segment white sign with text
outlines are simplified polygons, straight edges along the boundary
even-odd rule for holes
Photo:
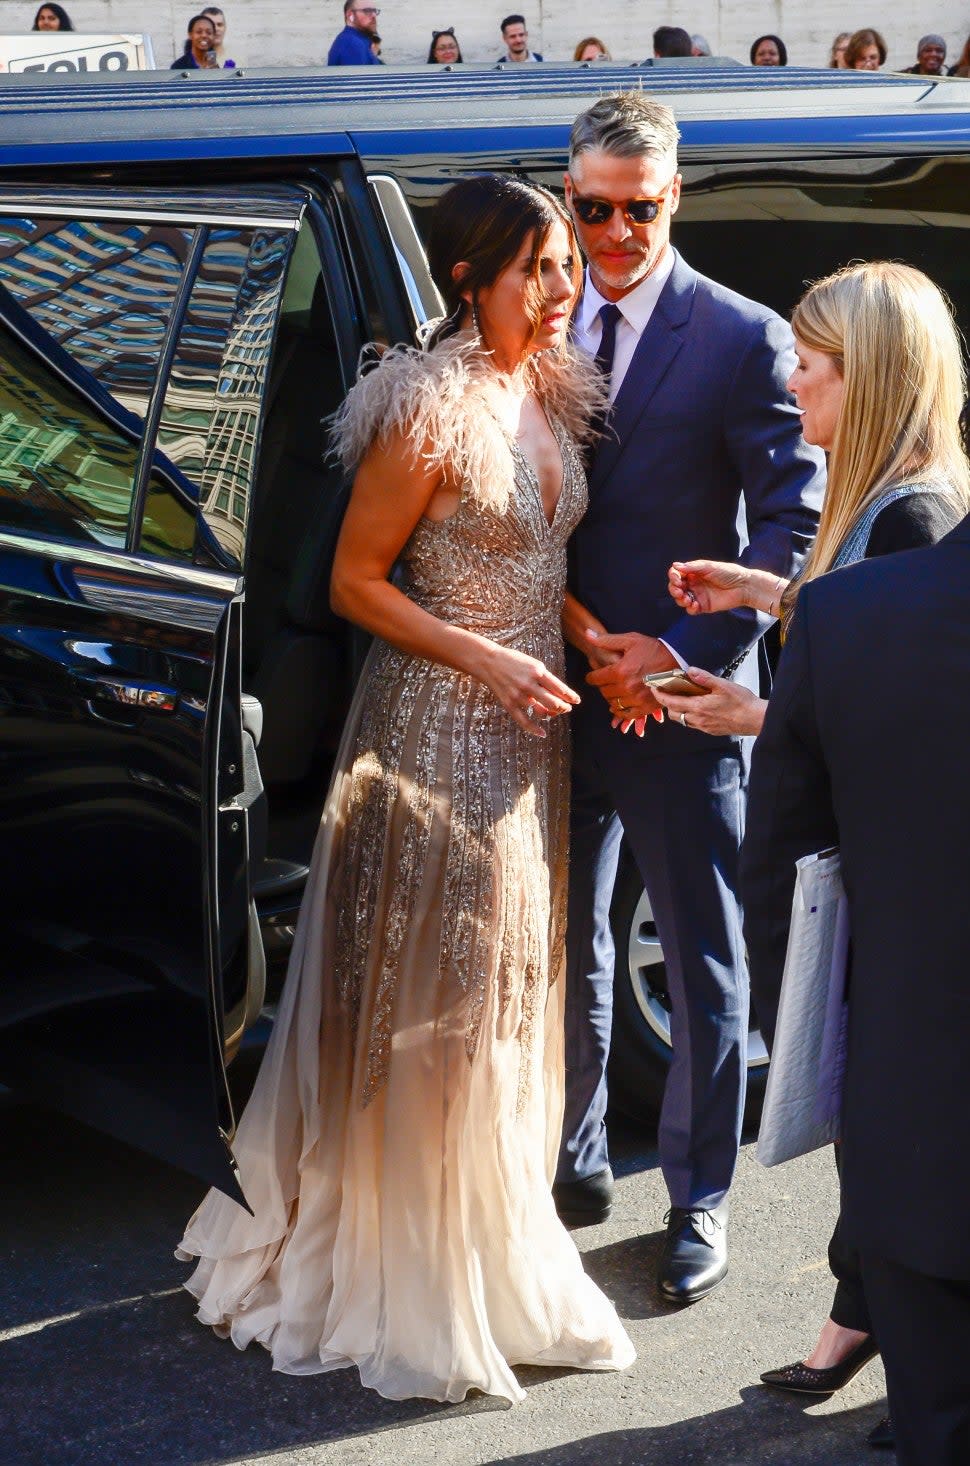
[[[77,73],[115,72],[133,70],[154,69],[155,64],[151,40],[148,35],[128,33],[97,34],[58,31],[54,32],[32,32],[26,35],[0,35],[0,72],[25,73],[66,72]]]

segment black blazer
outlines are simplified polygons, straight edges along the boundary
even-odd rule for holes
[[[772,1032],[784,959],[796,858],[834,843],[840,845],[853,934],[848,1065],[844,1106],[843,1223],[847,1240],[931,1275],[970,1278],[970,735],[970,516],[936,546],[862,563],[821,578],[803,589],[753,759],[741,882],[753,993],[765,1028]]]

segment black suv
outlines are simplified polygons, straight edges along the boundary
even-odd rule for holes
[[[470,171],[514,171],[560,187],[571,118],[605,89],[642,85],[672,104],[682,126],[685,191],[675,235],[693,265],[787,313],[808,280],[853,258],[894,257],[918,264],[946,288],[970,328],[970,82],[685,62],[659,66],[514,69],[157,74],[0,79],[0,702],[4,969],[0,993],[0,1078],[233,1190],[225,1062],[263,1006],[266,976],[285,961],[335,748],[363,648],[328,606],[329,565],[348,485],[327,457],[324,419],[342,400],[365,342],[405,340],[439,304],[421,247],[429,206],[454,178]],[[657,1098],[667,1063],[663,958],[640,882],[627,861],[616,894],[618,993],[612,1078],[614,1094],[635,1114]],[[752,1065],[764,1063],[753,1031]]]

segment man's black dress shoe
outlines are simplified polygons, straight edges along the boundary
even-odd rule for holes
[[[727,1275],[727,1207],[712,1210],[671,1207],[665,1218],[667,1229],[660,1255],[657,1280],[661,1295],[670,1303],[687,1304],[698,1301],[716,1288]]]
[[[760,1377],[763,1382],[772,1387],[805,1394],[830,1394],[842,1388],[880,1351],[871,1335],[867,1335],[839,1364],[826,1368],[814,1368],[800,1361],[780,1368],[763,1372]]]
[[[867,1436],[867,1442],[870,1447],[878,1449],[894,1449],[896,1442],[891,1417],[887,1416],[882,1418]]]
[[[580,1227],[602,1223],[611,1214],[614,1179],[610,1167],[591,1176],[577,1180],[556,1182],[553,1187],[553,1197],[560,1220],[568,1227]]]

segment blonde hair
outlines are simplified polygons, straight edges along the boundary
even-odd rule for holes
[[[811,286],[794,311],[791,325],[797,340],[832,357],[844,379],[844,392],[829,454],[827,487],[817,536],[800,576],[792,582],[782,602],[785,622],[793,611],[799,585],[828,572],[851,529],[874,500],[890,486],[914,481],[933,482],[949,488],[962,512],[970,512],[970,466],[963,450],[959,424],[966,384],[958,333],[947,298],[925,274],[912,267],[887,261],[849,266]]]

